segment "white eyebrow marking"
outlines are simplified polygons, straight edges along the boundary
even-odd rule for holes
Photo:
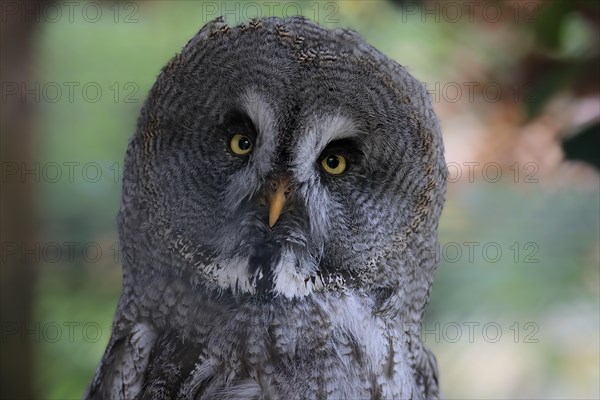
[[[319,118],[315,117],[302,138],[298,141],[296,151],[296,156],[294,160],[294,168],[296,176],[300,181],[306,181],[310,179],[314,167],[314,163],[316,159],[330,142],[341,139],[353,137],[359,135],[359,130],[351,119],[340,114],[328,115]]]
[[[270,166],[277,144],[276,120],[274,116],[274,111],[270,105],[259,92],[252,88],[244,91],[239,100],[239,105],[246,113],[253,123],[258,133],[257,141],[257,145],[254,151],[253,159],[260,175],[267,172]]]
[[[240,104],[243,109],[248,115],[255,125],[258,131],[272,130],[273,126],[273,111],[267,101],[265,101],[259,93],[252,89],[246,89],[240,97]]]
[[[342,115],[338,114],[336,115],[327,116],[320,121],[322,131],[318,145],[321,151],[325,148],[327,144],[334,140],[358,136],[358,131],[353,121]]]

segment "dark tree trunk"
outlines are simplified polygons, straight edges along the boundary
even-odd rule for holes
[[[36,394],[33,383],[35,333],[31,332],[35,327],[32,317],[35,276],[35,255],[24,255],[20,250],[35,249],[35,208],[33,202],[36,188],[34,179],[22,180],[19,172],[13,173],[15,167],[20,169],[22,165],[33,166],[33,113],[36,105],[34,101],[22,102],[19,94],[21,82],[26,82],[29,88],[33,87],[34,78],[31,66],[33,59],[33,42],[36,23],[34,14],[24,19],[20,10],[26,6],[28,11],[35,9],[36,3],[31,1],[3,3],[1,12],[0,43],[0,76],[2,87],[2,100],[0,106],[0,149],[2,173],[0,195],[0,224],[1,246],[0,289],[0,398],[5,399],[35,398]],[[18,94],[11,94],[16,89]]]

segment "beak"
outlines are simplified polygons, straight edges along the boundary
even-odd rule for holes
[[[272,190],[269,196],[270,209],[269,212],[269,227],[272,228],[279,218],[282,212],[286,202],[286,196],[288,196],[290,192],[289,181],[289,177],[285,176],[277,179],[273,182],[272,186]]]

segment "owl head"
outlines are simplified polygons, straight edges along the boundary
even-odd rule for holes
[[[338,293],[349,290],[373,293],[385,305],[420,312],[427,299],[435,264],[436,229],[443,202],[446,173],[440,129],[425,88],[402,67],[366,43],[357,33],[343,29],[327,30],[302,17],[259,19],[231,28],[220,18],[209,23],[163,68],[146,101],[126,156],[123,203],[119,215],[126,287],[145,277],[175,277],[188,281],[195,290],[236,298],[255,298],[264,301],[279,297],[299,300],[317,293]]]

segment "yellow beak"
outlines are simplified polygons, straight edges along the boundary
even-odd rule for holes
[[[284,177],[274,182],[273,190],[270,195],[269,226],[272,228],[279,218],[282,212],[286,202],[286,197],[289,193],[289,177]]]

